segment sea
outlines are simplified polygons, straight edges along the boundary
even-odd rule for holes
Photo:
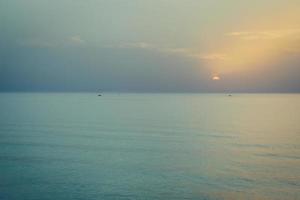
[[[157,200],[233,200],[237,199],[272,200],[300,200],[300,94],[224,94],[182,94],[103,93],[101,97],[94,93],[0,93],[0,200]]]

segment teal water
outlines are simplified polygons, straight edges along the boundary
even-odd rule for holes
[[[105,94],[101,97],[91,93],[3,93],[0,96],[0,200],[7,200],[91,200],[102,199],[106,200],[117,199],[229,199],[300,199],[300,95],[292,94],[235,94],[231,97],[221,94]]]

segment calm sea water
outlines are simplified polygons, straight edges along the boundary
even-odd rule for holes
[[[104,94],[101,98],[92,93],[1,93],[0,98],[0,200],[78,200],[145,199],[207,199],[300,199],[300,95],[292,94],[236,94],[230,97],[224,94]]]

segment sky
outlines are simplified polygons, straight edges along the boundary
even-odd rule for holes
[[[300,92],[300,0],[254,0],[250,1],[232,0],[0,0],[0,91],[84,91],[139,92]]]

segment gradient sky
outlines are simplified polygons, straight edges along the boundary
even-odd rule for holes
[[[229,0],[41,0],[0,0],[0,91],[94,91],[155,92],[300,92],[300,0],[255,0],[249,1]]]

